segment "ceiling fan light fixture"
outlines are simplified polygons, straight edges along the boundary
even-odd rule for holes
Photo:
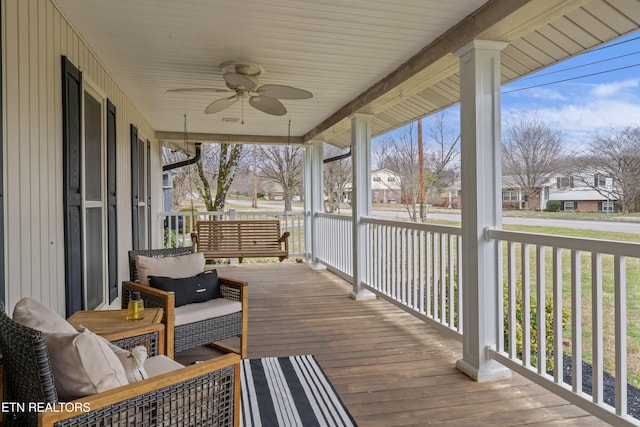
[[[245,61],[240,62],[230,61],[219,65],[223,78],[228,90],[213,88],[194,88],[172,89],[167,91],[172,92],[225,92],[233,95],[215,100],[204,109],[205,114],[214,114],[230,107],[240,99],[244,108],[244,100],[247,99],[249,104],[254,108],[269,115],[282,116],[287,113],[287,109],[279,99],[294,100],[308,99],[314,97],[311,92],[290,86],[275,84],[261,84],[258,78],[264,71],[261,65]]]
[[[264,71],[264,68],[260,65],[252,62],[246,61],[239,62],[233,61],[225,62],[219,66],[220,71],[224,74],[234,73],[235,74],[241,74],[246,76],[257,77],[261,75]]]

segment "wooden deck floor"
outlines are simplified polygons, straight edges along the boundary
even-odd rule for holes
[[[284,263],[280,264],[248,264],[218,267],[219,275],[248,281],[250,285],[249,302],[249,358],[306,354],[314,354],[359,426],[411,426],[440,425],[463,426],[568,425],[582,426],[605,425],[602,421],[516,374],[510,380],[481,383],[474,382],[455,369],[455,361],[461,357],[461,343],[443,335],[420,320],[383,300],[355,301],[348,297],[351,285],[328,271],[312,271],[303,264]],[[175,358],[183,363],[211,356],[213,351],[207,347],[179,353]]]

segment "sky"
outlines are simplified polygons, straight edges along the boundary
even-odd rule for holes
[[[614,127],[640,126],[640,32],[636,32],[612,42],[534,73],[502,87],[502,124],[523,119],[535,119],[544,122],[551,128],[559,131],[565,148],[571,151],[578,151],[593,140],[594,136]],[[445,120],[452,129],[459,129],[459,109],[457,105],[444,111]],[[424,125],[428,126],[429,118],[425,118]]]

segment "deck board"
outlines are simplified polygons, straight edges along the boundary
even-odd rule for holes
[[[312,271],[304,264],[288,263],[260,263],[218,267],[219,276],[249,281],[249,335],[248,356],[252,358],[306,354],[314,354],[360,427],[418,426],[431,425],[454,426],[539,425],[580,426],[603,425],[602,421],[514,373],[512,379],[480,383],[471,380],[454,367],[462,352],[461,342],[442,334],[435,328],[383,300],[355,301],[349,298],[350,284],[328,271]],[[185,364],[214,355],[216,350],[205,347],[181,352],[175,358]]]

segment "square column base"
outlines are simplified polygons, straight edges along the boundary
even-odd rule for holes
[[[313,261],[310,259],[305,259],[304,262],[311,270],[327,270],[327,268],[324,264],[317,262]]]
[[[461,359],[456,362],[456,368],[468,376],[475,381],[480,382],[484,382],[507,379],[511,378],[512,374],[511,370],[496,362],[491,360],[487,361],[485,367],[479,369],[462,359]]]
[[[372,300],[377,298],[376,294],[366,289],[361,289],[357,292],[353,291],[350,294],[350,298],[354,299],[355,300]]]

